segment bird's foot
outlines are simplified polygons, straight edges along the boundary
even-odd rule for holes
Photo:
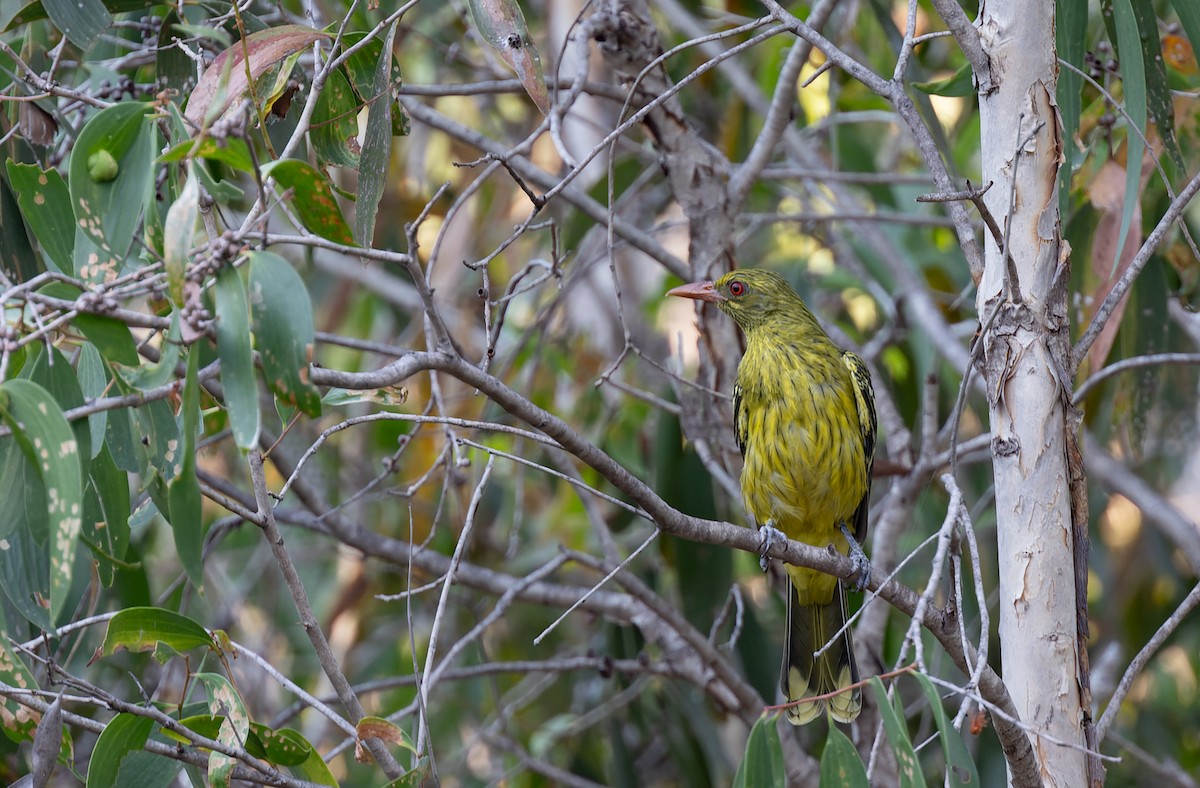
[[[857,575],[850,588],[856,592],[863,592],[869,584],[871,575],[871,563],[861,546],[844,523],[839,523],[837,527],[846,539],[849,546],[849,557],[856,571]]]
[[[774,519],[770,519],[759,527],[760,541],[760,566],[763,572],[767,571],[769,563],[768,553],[772,546],[777,543],[787,543],[787,537],[783,532],[776,528]]]

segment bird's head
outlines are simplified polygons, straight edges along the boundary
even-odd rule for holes
[[[715,281],[697,282],[673,288],[667,294],[716,304],[722,311],[731,316],[743,331],[748,332],[784,320],[802,319],[809,314],[800,297],[782,277],[771,271],[752,269],[739,269],[726,274]]]

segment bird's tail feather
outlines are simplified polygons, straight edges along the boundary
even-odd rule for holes
[[[854,655],[851,633],[849,628],[835,638],[835,634],[845,625],[847,618],[845,594],[839,582],[831,602],[826,604],[806,605],[799,601],[796,589],[792,586],[788,599],[788,634],[781,680],[782,691],[789,701],[826,694],[858,682],[859,674]],[[787,719],[793,725],[803,725],[819,717],[827,706],[835,721],[844,723],[854,721],[861,709],[861,690],[856,688],[826,700],[800,704],[787,710]],[[815,660],[813,654],[829,643],[828,648]]]

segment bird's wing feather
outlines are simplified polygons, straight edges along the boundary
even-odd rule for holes
[[[854,535],[861,545],[866,536],[868,523],[868,505],[870,492],[871,472],[876,441],[877,423],[874,395],[870,372],[865,363],[859,356],[850,352],[843,352],[842,357],[843,362],[850,371],[853,382],[860,430],[867,467],[867,490],[854,515]]]
[[[744,457],[748,436],[748,415],[744,411],[743,392],[740,384],[735,384],[733,392],[733,403],[734,419],[735,439],[740,452]]]

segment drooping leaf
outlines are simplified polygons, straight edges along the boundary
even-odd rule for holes
[[[202,557],[203,547],[203,525],[201,507],[201,493],[196,473],[196,443],[199,420],[199,350],[194,348],[190,351],[182,399],[179,455],[175,473],[168,487],[169,517],[177,554],[193,585],[202,592],[204,588]]]
[[[390,77],[391,73],[392,51],[396,28],[395,22],[388,29],[382,44],[380,57],[375,69],[374,80],[371,95],[380,97],[370,103],[359,169],[359,191],[355,213],[355,236],[361,246],[368,247],[372,246],[378,208],[386,182],[391,158],[391,106],[393,102]]]
[[[168,292],[173,303],[178,307],[184,304],[184,281],[196,225],[199,215],[199,189],[197,181],[189,164],[187,177],[179,197],[170,205],[164,225],[164,261],[168,282]]]
[[[101,0],[43,0],[45,10],[56,27],[74,44],[86,52],[101,34],[112,25],[113,18]]]
[[[72,152],[69,170],[69,187],[76,225],[73,253],[75,275],[87,281],[104,282],[117,276],[133,241],[144,208],[154,190],[153,161],[157,135],[149,104],[137,102],[123,102],[102,110],[91,118],[80,133]]]
[[[926,785],[923,774],[904,720],[896,711],[889,699],[882,682],[878,677],[872,677],[869,683],[875,693],[887,737],[892,747],[898,766],[899,785],[903,788],[922,788]]]
[[[918,672],[914,674],[920,684],[936,720],[948,770],[951,774],[949,784],[953,786],[977,786],[981,784],[977,768],[967,748],[960,731],[954,728],[943,707],[940,695],[931,680],[922,673]]]
[[[539,54],[530,36],[522,10],[517,0],[469,0],[473,20],[481,35],[513,69],[540,111],[544,114],[549,112],[550,104]]]
[[[43,170],[36,165],[19,163],[9,160],[7,166],[9,177],[25,220],[51,262],[62,272],[74,271],[72,258],[75,220],[71,206],[70,195],[65,182],[56,170]]]
[[[375,92],[375,81],[376,71],[383,54],[383,42],[377,37],[368,41],[350,55],[343,65],[362,106],[381,100],[388,100],[389,92],[382,94]],[[391,102],[393,106],[392,111],[392,135],[397,136],[407,135],[409,131],[409,120],[398,102]],[[397,89],[402,83],[402,73],[399,63],[393,58],[391,63],[390,86],[391,90]],[[348,32],[343,37],[343,47],[347,48],[357,45],[368,34],[361,32]]]
[[[1059,180],[1059,209],[1062,216],[1068,216],[1071,177],[1078,154],[1076,136],[1079,126],[1082,102],[1082,77],[1069,69],[1063,68],[1059,73],[1056,95],[1063,126],[1063,175]],[[1056,47],[1060,58],[1077,68],[1084,68],[1085,39],[1087,31],[1088,0],[1059,0],[1056,5]]]
[[[235,689],[225,677],[215,673],[199,673],[194,677],[207,689],[210,714],[223,716],[216,740],[232,748],[241,748],[246,741],[250,730],[250,720],[243,701]],[[216,786],[228,786],[234,768],[238,763],[237,759],[214,750],[210,753],[207,776],[210,784]]]
[[[4,179],[0,177],[0,273],[4,273],[9,279],[21,282],[27,281],[38,275],[43,268],[32,246],[17,198],[12,192]],[[48,268],[54,265],[53,261],[49,261]]]
[[[103,396],[108,384],[108,377],[100,354],[93,343],[83,343],[80,349],[77,364],[77,371],[80,388],[84,398],[90,402]],[[87,416],[90,438],[91,452],[83,459],[92,460],[101,453],[106,432],[107,418],[107,411],[102,410]]]
[[[37,356],[22,376],[36,383],[47,391],[52,400],[64,411],[79,407],[84,404],[84,397],[75,372],[65,357],[57,348],[52,347]],[[76,439],[77,450],[82,463],[91,458],[91,431],[86,420],[78,420],[71,426]]]
[[[1148,118],[1153,124],[1168,154],[1181,174],[1187,171],[1176,139],[1174,107],[1158,34],[1158,20],[1150,0],[1132,0],[1132,8],[1141,37],[1141,53],[1144,69],[1146,94],[1145,99]]]
[[[787,785],[786,768],[783,758],[782,747],[776,725],[779,718],[778,714],[763,715],[755,723],[748,738],[743,758],[735,776],[733,784],[734,788],[783,788]]]
[[[320,162],[345,167],[357,168],[359,161],[360,145],[358,139],[358,102],[347,79],[339,68],[330,73],[318,98],[313,114],[310,129],[310,139]]]
[[[79,449],[75,434],[58,404],[46,389],[29,380],[15,379],[0,383],[0,415],[12,430],[13,438],[0,438],[0,442],[16,439],[43,485],[50,537],[47,544],[49,559],[49,617],[52,622],[62,610],[72,583],[75,548],[81,528],[83,500]]]
[[[1125,95],[1125,109],[1129,117],[1129,122],[1144,132],[1147,118],[1146,77],[1137,22],[1132,7],[1132,0],[1113,0],[1113,8],[1120,67]],[[1145,146],[1135,129],[1129,129],[1126,138],[1126,189],[1118,240],[1115,246],[1118,254],[1112,259],[1112,273],[1116,271],[1120,262],[1119,256],[1131,227],[1134,210],[1139,199],[1138,182],[1141,176],[1142,162]]]
[[[221,377],[229,420],[236,444],[245,452],[257,445],[261,420],[251,343],[249,308],[244,284],[240,272],[228,266],[218,274],[213,291],[215,305],[217,345],[221,364]]]
[[[142,750],[155,725],[152,719],[128,713],[121,713],[108,722],[98,738],[88,765],[86,788],[107,788],[121,784],[119,778],[122,764],[130,754]]]
[[[130,540],[129,518],[131,513],[131,503],[128,477],[116,465],[107,447],[102,447],[102,451],[92,461],[87,480],[82,537],[92,547],[101,581],[107,586],[111,586],[116,575],[117,566],[115,562],[124,559]]]
[[[313,418],[319,416],[321,405],[319,393],[309,381],[307,369],[314,339],[311,301],[303,282],[286,260],[270,252],[257,251],[250,253],[248,292],[254,336],[268,385],[282,403],[297,408]]]
[[[837,725],[831,724],[828,729],[825,747],[822,754],[820,764],[820,785],[824,788],[869,788],[866,770],[857,751],[847,736],[839,730]]]

